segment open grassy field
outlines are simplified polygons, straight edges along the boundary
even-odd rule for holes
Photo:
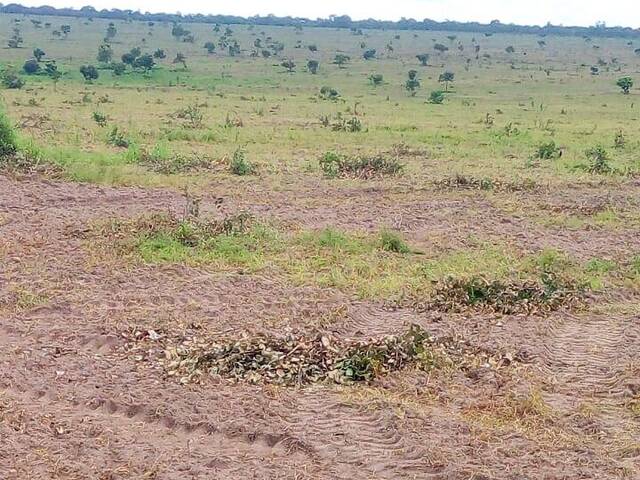
[[[109,44],[114,63],[137,46],[141,54],[165,51],[148,72],[128,66],[121,75],[96,58],[110,24],[108,20],[0,15],[0,62],[5,80],[15,73],[25,85],[1,90],[4,113],[15,136],[16,152],[0,153],[0,479],[48,478],[465,479],[637,478],[640,474],[640,63],[639,39],[366,30],[225,25],[185,24],[195,41],[175,39],[172,24],[116,21]],[[35,75],[23,72],[36,47],[45,52]],[[85,82],[82,65],[97,66],[98,78]],[[626,76],[637,82],[626,95],[616,83]],[[54,80],[44,69],[52,60],[61,76]],[[20,48],[5,48],[19,29]],[[319,62],[315,75],[307,68],[310,59]],[[350,57],[342,66],[334,62],[339,54]],[[52,34],[69,24],[70,33]]]

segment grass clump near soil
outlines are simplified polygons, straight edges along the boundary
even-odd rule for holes
[[[434,181],[436,188],[443,190],[475,190],[505,192],[513,192],[534,191],[539,189],[539,185],[530,179],[510,182],[486,177],[480,178],[458,174]]]
[[[398,159],[379,154],[370,156],[359,156],[353,157],[333,152],[326,152],[319,161],[321,169],[324,175],[329,178],[351,178],[370,179],[385,176],[392,176],[401,173],[404,169],[404,165],[399,162]]]
[[[428,370],[445,366],[470,367],[475,363],[472,357],[481,358],[485,365],[488,355],[496,359],[492,365],[504,365],[511,362],[511,356],[486,352],[451,339],[436,339],[420,326],[413,325],[401,335],[393,335],[361,341],[348,341],[320,334],[309,336],[291,333],[283,337],[267,336],[255,336],[220,342],[204,342],[200,344],[191,340],[181,346],[169,348],[165,352],[164,366],[169,375],[179,377],[182,384],[196,381],[206,374],[220,377],[233,381],[247,381],[253,383],[270,383],[289,386],[310,384],[327,381],[343,384],[351,384],[357,382],[368,382],[395,371],[412,366]]]
[[[241,212],[218,219],[208,219],[191,217],[181,218],[171,213],[159,213],[145,216],[130,220],[115,220],[94,228],[91,234],[96,238],[108,240],[105,245],[110,251],[114,249],[121,256],[132,256],[148,263],[169,263],[210,264],[222,267],[229,266],[257,269],[261,266],[262,255],[269,243],[277,240],[267,228],[259,225],[251,215],[245,212]]]
[[[150,152],[144,151],[140,153],[137,163],[154,172],[167,175],[185,173],[189,173],[212,170],[215,166],[211,159],[205,156],[195,154],[187,155],[179,153],[171,153],[162,148],[157,148]]]

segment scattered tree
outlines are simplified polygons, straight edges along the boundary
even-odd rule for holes
[[[40,48],[35,48],[33,51],[33,55],[39,63],[40,62],[41,62],[43,57],[47,54]]]
[[[212,54],[215,52],[216,46],[214,42],[210,41],[209,41],[204,44],[204,48],[207,50],[208,54]]]
[[[308,71],[312,74],[316,74],[318,70],[319,66],[319,62],[316,60],[309,60],[307,63],[307,67]]]
[[[40,72],[40,65],[37,60],[34,59],[30,59],[25,62],[23,66],[23,70],[26,74],[31,75],[36,74]]]
[[[99,48],[97,56],[97,61],[101,63],[108,63],[112,62],[113,52],[110,45],[106,44],[101,44]]]
[[[335,55],[334,60],[334,64],[338,65],[340,69],[345,67],[344,66],[350,59],[350,57],[344,54],[339,53]]]
[[[417,90],[420,86],[420,82],[417,78],[417,70],[410,70],[408,73],[408,78],[405,84],[405,89],[409,92],[411,96],[416,96]]]
[[[424,53],[416,56],[416,57],[420,62],[422,66],[427,66],[429,61],[430,55],[426,53]]]
[[[291,59],[287,59],[282,62],[281,65],[283,67],[287,70],[288,73],[293,73],[295,70],[296,65]]]
[[[623,94],[625,94],[625,95],[630,93],[630,89],[632,88],[634,83],[632,78],[630,77],[623,77],[619,79],[618,79],[616,83],[617,86],[621,88]]]
[[[154,51],[153,56],[156,59],[162,59],[166,58],[166,54],[164,50],[162,49],[156,49],[158,50]]]
[[[446,71],[440,75],[439,78],[439,82],[445,84],[445,92],[448,92],[448,87],[450,82],[453,82],[455,77],[454,73],[449,71]]]

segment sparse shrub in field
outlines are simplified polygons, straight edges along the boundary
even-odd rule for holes
[[[538,159],[546,160],[558,158],[561,156],[562,152],[560,148],[556,144],[553,140],[539,145],[538,146],[533,156]]]
[[[115,76],[120,76],[124,74],[126,70],[126,64],[121,62],[115,62],[110,65],[112,71]]]
[[[626,143],[626,139],[623,131],[619,130],[615,135],[614,140],[614,148],[618,149],[622,149],[625,147]]]
[[[2,110],[0,110],[0,163],[6,157],[16,153],[17,149],[16,137],[14,129],[9,120]]]
[[[318,70],[319,66],[319,62],[316,60],[309,60],[307,63],[307,67],[308,71],[312,74],[316,74]]]
[[[358,132],[362,130],[362,123],[357,117],[353,117],[347,120],[341,117],[340,117],[331,125],[332,131],[341,131],[351,133]]]
[[[317,52],[318,50],[318,49],[317,45],[313,44],[309,44],[307,48],[308,48],[310,52]]]
[[[23,66],[23,71],[28,75],[33,75],[39,73],[41,69],[38,61],[34,59],[30,59],[25,62]]]
[[[513,46],[510,46],[506,47],[505,51],[510,54],[516,53],[515,52],[515,48]]]
[[[319,161],[321,169],[326,177],[330,178],[341,177],[351,177],[369,179],[377,176],[394,175],[399,173],[404,169],[404,165],[394,158],[390,158],[380,154],[371,156],[367,156],[351,157],[333,152],[326,152]]]
[[[344,68],[344,65],[349,62],[350,58],[350,57],[344,54],[336,54],[334,58],[334,64],[338,65],[340,69],[341,68]]]
[[[320,90],[320,98],[324,99],[325,100],[337,100],[340,96],[339,92],[335,89],[331,87],[327,86],[323,86]]]
[[[246,158],[246,154],[244,150],[238,147],[234,152],[230,162],[230,169],[233,174],[241,176],[250,175],[255,173],[255,166],[250,162]]]
[[[427,66],[429,61],[430,55],[426,53],[422,53],[424,54],[418,54],[416,57],[420,62],[422,66]]]
[[[122,148],[129,148],[130,142],[124,133],[116,126],[114,126],[109,133],[107,139],[107,143],[114,146]]]
[[[439,282],[433,295],[427,304],[427,309],[456,312],[462,312],[469,309],[479,309],[508,315],[515,314],[547,314],[565,306],[573,306],[578,302],[581,288],[550,273],[543,273],[538,281],[506,281],[490,280],[479,276],[466,279],[459,279],[449,278]]]
[[[623,94],[629,94],[630,92],[631,87],[632,89],[634,83],[632,78],[630,77],[623,77],[619,79],[618,79],[616,83],[617,86],[621,88]]]
[[[158,49],[154,51],[153,56],[156,59],[162,59],[166,58],[166,54],[164,50],[162,49]]]
[[[411,253],[411,249],[409,247],[398,233],[388,230],[384,230],[380,232],[380,241],[382,250],[398,253],[404,254]]]
[[[429,98],[429,103],[434,104],[442,104],[444,101],[445,97],[444,92],[441,91],[441,90],[431,91]]]
[[[293,73],[295,70],[296,65],[291,59],[287,59],[282,62],[281,65],[283,67],[287,70],[288,73]]]
[[[376,50],[374,49],[368,49],[370,50],[366,50],[363,54],[363,58],[366,60],[370,60],[375,59],[376,55]]]
[[[382,74],[371,74],[368,78],[372,85],[377,86],[381,85],[384,81],[384,78]]]
[[[8,89],[21,89],[25,85],[25,81],[18,75],[14,72],[10,70],[5,70],[2,74],[0,79],[3,86]]]
[[[43,57],[47,54],[40,48],[35,48],[33,51],[33,55],[35,59],[39,62],[41,62]]]
[[[193,104],[178,110],[173,114],[174,117],[179,119],[184,120],[185,127],[195,129],[201,128],[203,126],[204,114],[201,108],[197,104]]]
[[[209,41],[204,44],[204,48],[206,49],[208,54],[213,54],[215,51],[216,47],[214,42],[210,41]]]
[[[105,127],[107,124],[107,116],[99,112],[95,111],[96,112],[93,112],[92,116],[95,122],[101,127]]]
[[[586,169],[589,173],[602,174],[611,173],[613,170],[609,162],[609,158],[608,153],[604,147],[600,145],[595,146],[595,147],[588,149],[585,153],[590,163]]]
[[[98,79],[99,77],[99,73],[95,66],[91,65],[84,65],[80,67],[80,72],[83,76],[86,82],[90,83],[94,80]]]

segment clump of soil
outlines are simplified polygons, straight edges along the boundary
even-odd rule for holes
[[[504,314],[545,314],[557,310],[562,307],[568,307],[575,306],[580,300],[580,288],[549,274],[545,274],[538,280],[516,280],[508,281],[490,280],[483,277],[473,277],[469,279],[448,278],[438,284],[432,297],[422,309],[437,310],[451,312],[463,312],[470,309],[487,311]]]
[[[196,346],[191,342],[166,350],[163,363],[169,376],[179,376],[182,383],[192,382],[207,374],[237,381],[242,380],[254,383],[271,383],[290,386],[329,381],[342,384],[372,380],[410,365],[427,370],[440,367],[475,368],[481,366],[502,366],[510,364],[513,360],[512,356],[494,353],[471,347],[463,342],[449,338],[438,340],[418,325],[412,325],[403,335],[385,337],[363,341],[346,341],[322,335],[308,336],[300,334],[289,334],[283,337],[258,336],[218,343],[210,343]]]
[[[512,182],[488,178],[480,178],[456,174],[458,175],[437,180],[434,183],[437,188],[444,190],[477,190],[492,191],[509,192],[532,191],[538,190],[540,186],[532,180],[524,180],[516,182]]]

